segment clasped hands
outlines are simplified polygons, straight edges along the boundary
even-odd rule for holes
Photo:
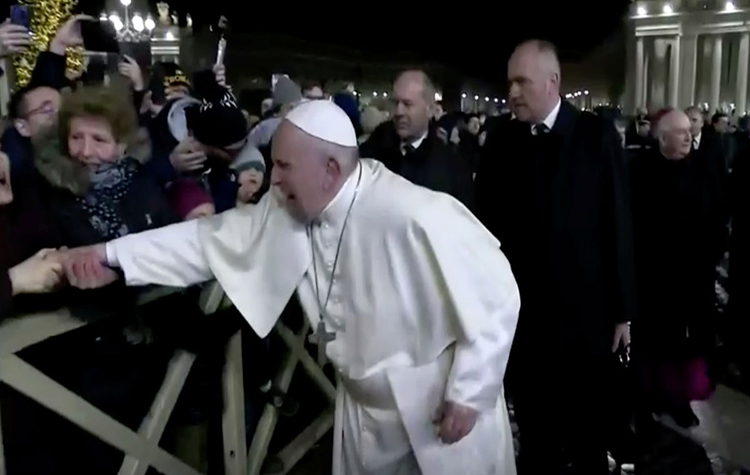
[[[14,295],[23,294],[38,294],[52,292],[62,287],[67,282],[71,286],[81,289],[91,289],[103,287],[117,280],[118,275],[104,264],[106,257],[103,245],[72,249],[62,248],[57,250],[53,249],[43,249],[21,263],[11,268],[9,272]]]

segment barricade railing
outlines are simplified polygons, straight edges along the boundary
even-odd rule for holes
[[[198,471],[160,447],[159,443],[195,360],[195,354],[177,349],[168,364],[163,382],[138,430],[134,432],[17,356],[19,351],[51,338],[84,327],[87,323],[74,317],[66,307],[53,312],[43,312],[11,317],[0,323],[0,381],[34,401],[44,406],[126,454],[118,475],[144,475],[150,466],[166,475],[200,475]],[[222,380],[223,401],[224,405],[222,418],[225,474],[230,475],[260,475],[278,419],[278,409],[270,404],[266,404],[249,448],[246,443],[241,331],[237,331],[226,344],[226,360]],[[287,473],[333,426],[333,406],[336,390],[321,368],[305,349],[304,344],[310,329],[308,323],[296,334],[281,322],[274,329],[288,349],[274,383],[283,392],[287,392],[298,362],[331,403],[323,413],[276,455],[283,465],[283,473]],[[232,306],[219,285],[215,282],[205,286],[199,301],[201,310],[207,315]],[[137,304],[143,305],[176,293],[181,289],[157,288],[143,294]],[[6,475],[2,431],[0,431],[0,475]]]

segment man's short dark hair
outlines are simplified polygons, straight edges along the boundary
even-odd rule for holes
[[[728,120],[728,115],[725,113],[721,112],[717,112],[712,116],[711,123],[712,125],[717,123],[723,118],[727,118]]]
[[[29,84],[20,88],[14,92],[10,99],[8,104],[9,118],[13,120],[23,118],[26,112],[24,109],[25,96],[32,91],[40,87],[45,87],[38,85],[33,85]]]

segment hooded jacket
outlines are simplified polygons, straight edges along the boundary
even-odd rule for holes
[[[55,125],[34,142],[36,168],[48,185],[45,191],[49,201],[52,214],[63,235],[64,244],[70,247],[96,244],[103,240],[90,223],[88,215],[78,199],[87,195],[90,186],[89,173],[86,168],[67,156],[66,148],[60,139],[58,129]],[[135,233],[172,224],[179,221],[177,214],[170,206],[164,193],[150,175],[144,172],[143,168],[139,163],[137,172],[127,192],[117,205],[116,211],[121,219],[127,226],[130,233]]]

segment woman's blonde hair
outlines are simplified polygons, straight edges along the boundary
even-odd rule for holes
[[[80,87],[73,92],[64,95],[59,116],[59,131],[61,143],[66,144],[70,128],[71,119],[82,117],[94,117],[104,119],[110,126],[116,142],[126,144],[133,140],[138,130],[138,121],[132,97],[128,86],[118,81],[109,85],[85,86]]]

